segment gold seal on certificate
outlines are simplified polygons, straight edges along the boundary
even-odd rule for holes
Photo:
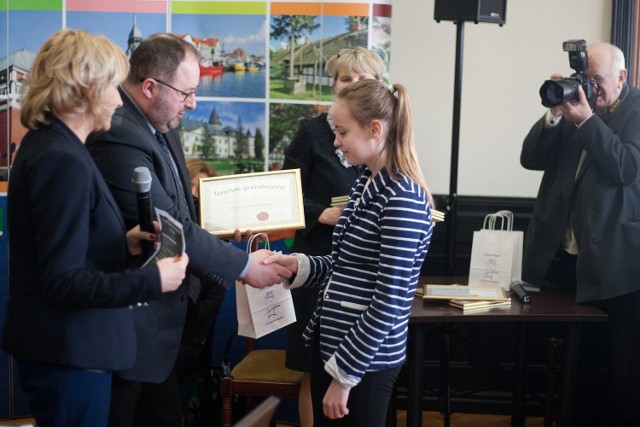
[[[247,229],[255,232],[286,229],[299,229],[305,227],[305,221],[299,169],[231,175],[200,179],[200,195],[201,225],[211,233],[220,236],[231,235],[237,229],[244,233]]]

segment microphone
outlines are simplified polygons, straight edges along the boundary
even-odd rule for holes
[[[147,167],[142,166],[134,169],[132,179],[135,188],[137,201],[140,229],[147,232],[155,233],[153,225],[153,212],[150,191],[152,178]],[[153,254],[153,241],[141,240],[144,258],[147,258]]]

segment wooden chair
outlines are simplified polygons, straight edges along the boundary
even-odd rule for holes
[[[221,427],[230,427],[233,419],[232,409],[234,397],[243,396],[249,398],[275,396],[283,398],[297,399],[303,373],[285,368],[285,350],[275,349],[253,349],[253,339],[247,338],[248,348],[250,349],[245,357],[234,367],[229,375],[221,378],[220,389],[220,395],[222,399],[221,422]]]
[[[4,420],[0,421],[0,427],[34,427],[35,425],[35,420],[32,418],[18,418],[20,419]]]
[[[275,396],[271,396],[266,399],[258,406],[236,423],[233,427],[268,427],[281,400]]]

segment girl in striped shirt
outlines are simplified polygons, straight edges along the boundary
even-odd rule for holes
[[[349,85],[338,94],[331,111],[336,132],[335,146],[343,152],[349,163],[364,166],[362,175],[357,180],[333,234],[331,253],[324,256],[290,255],[276,254],[267,259],[266,263],[276,262],[290,269],[294,275],[290,280],[290,287],[320,287],[317,307],[305,331],[306,343],[314,348],[311,372],[311,384],[315,426],[333,425],[358,426],[384,426],[388,404],[396,378],[405,359],[409,315],[422,264],[430,243],[433,225],[431,217],[432,198],[425,184],[416,154],[410,100],[405,88],[397,84],[390,89],[378,80],[364,80]]]

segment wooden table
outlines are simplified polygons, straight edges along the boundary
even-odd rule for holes
[[[511,426],[523,427],[525,419],[526,375],[527,366],[526,355],[526,338],[528,325],[533,322],[553,322],[566,324],[566,330],[563,342],[564,355],[559,396],[558,426],[566,425],[571,409],[575,369],[581,322],[607,322],[607,315],[595,307],[575,304],[573,295],[547,290],[531,294],[531,304],[522,304],[514,295],[510,308],[501,308],[464,314],[462,310],[432,301],[426,301],[417,296],[413,301],[409,323],[408,358],[409,379],[408,384],[407,427],[422,426],[422,405],[424,386],[424,326],[429,323],[449,324],[487,322],[514,322],[517,329],[512,421]],[[437,278],[421,278],[421,283],[445,284],[450,283],[466,284],[466,278],[447,277]],[[448,389],[445,393],[445,426],[449,426]]]

